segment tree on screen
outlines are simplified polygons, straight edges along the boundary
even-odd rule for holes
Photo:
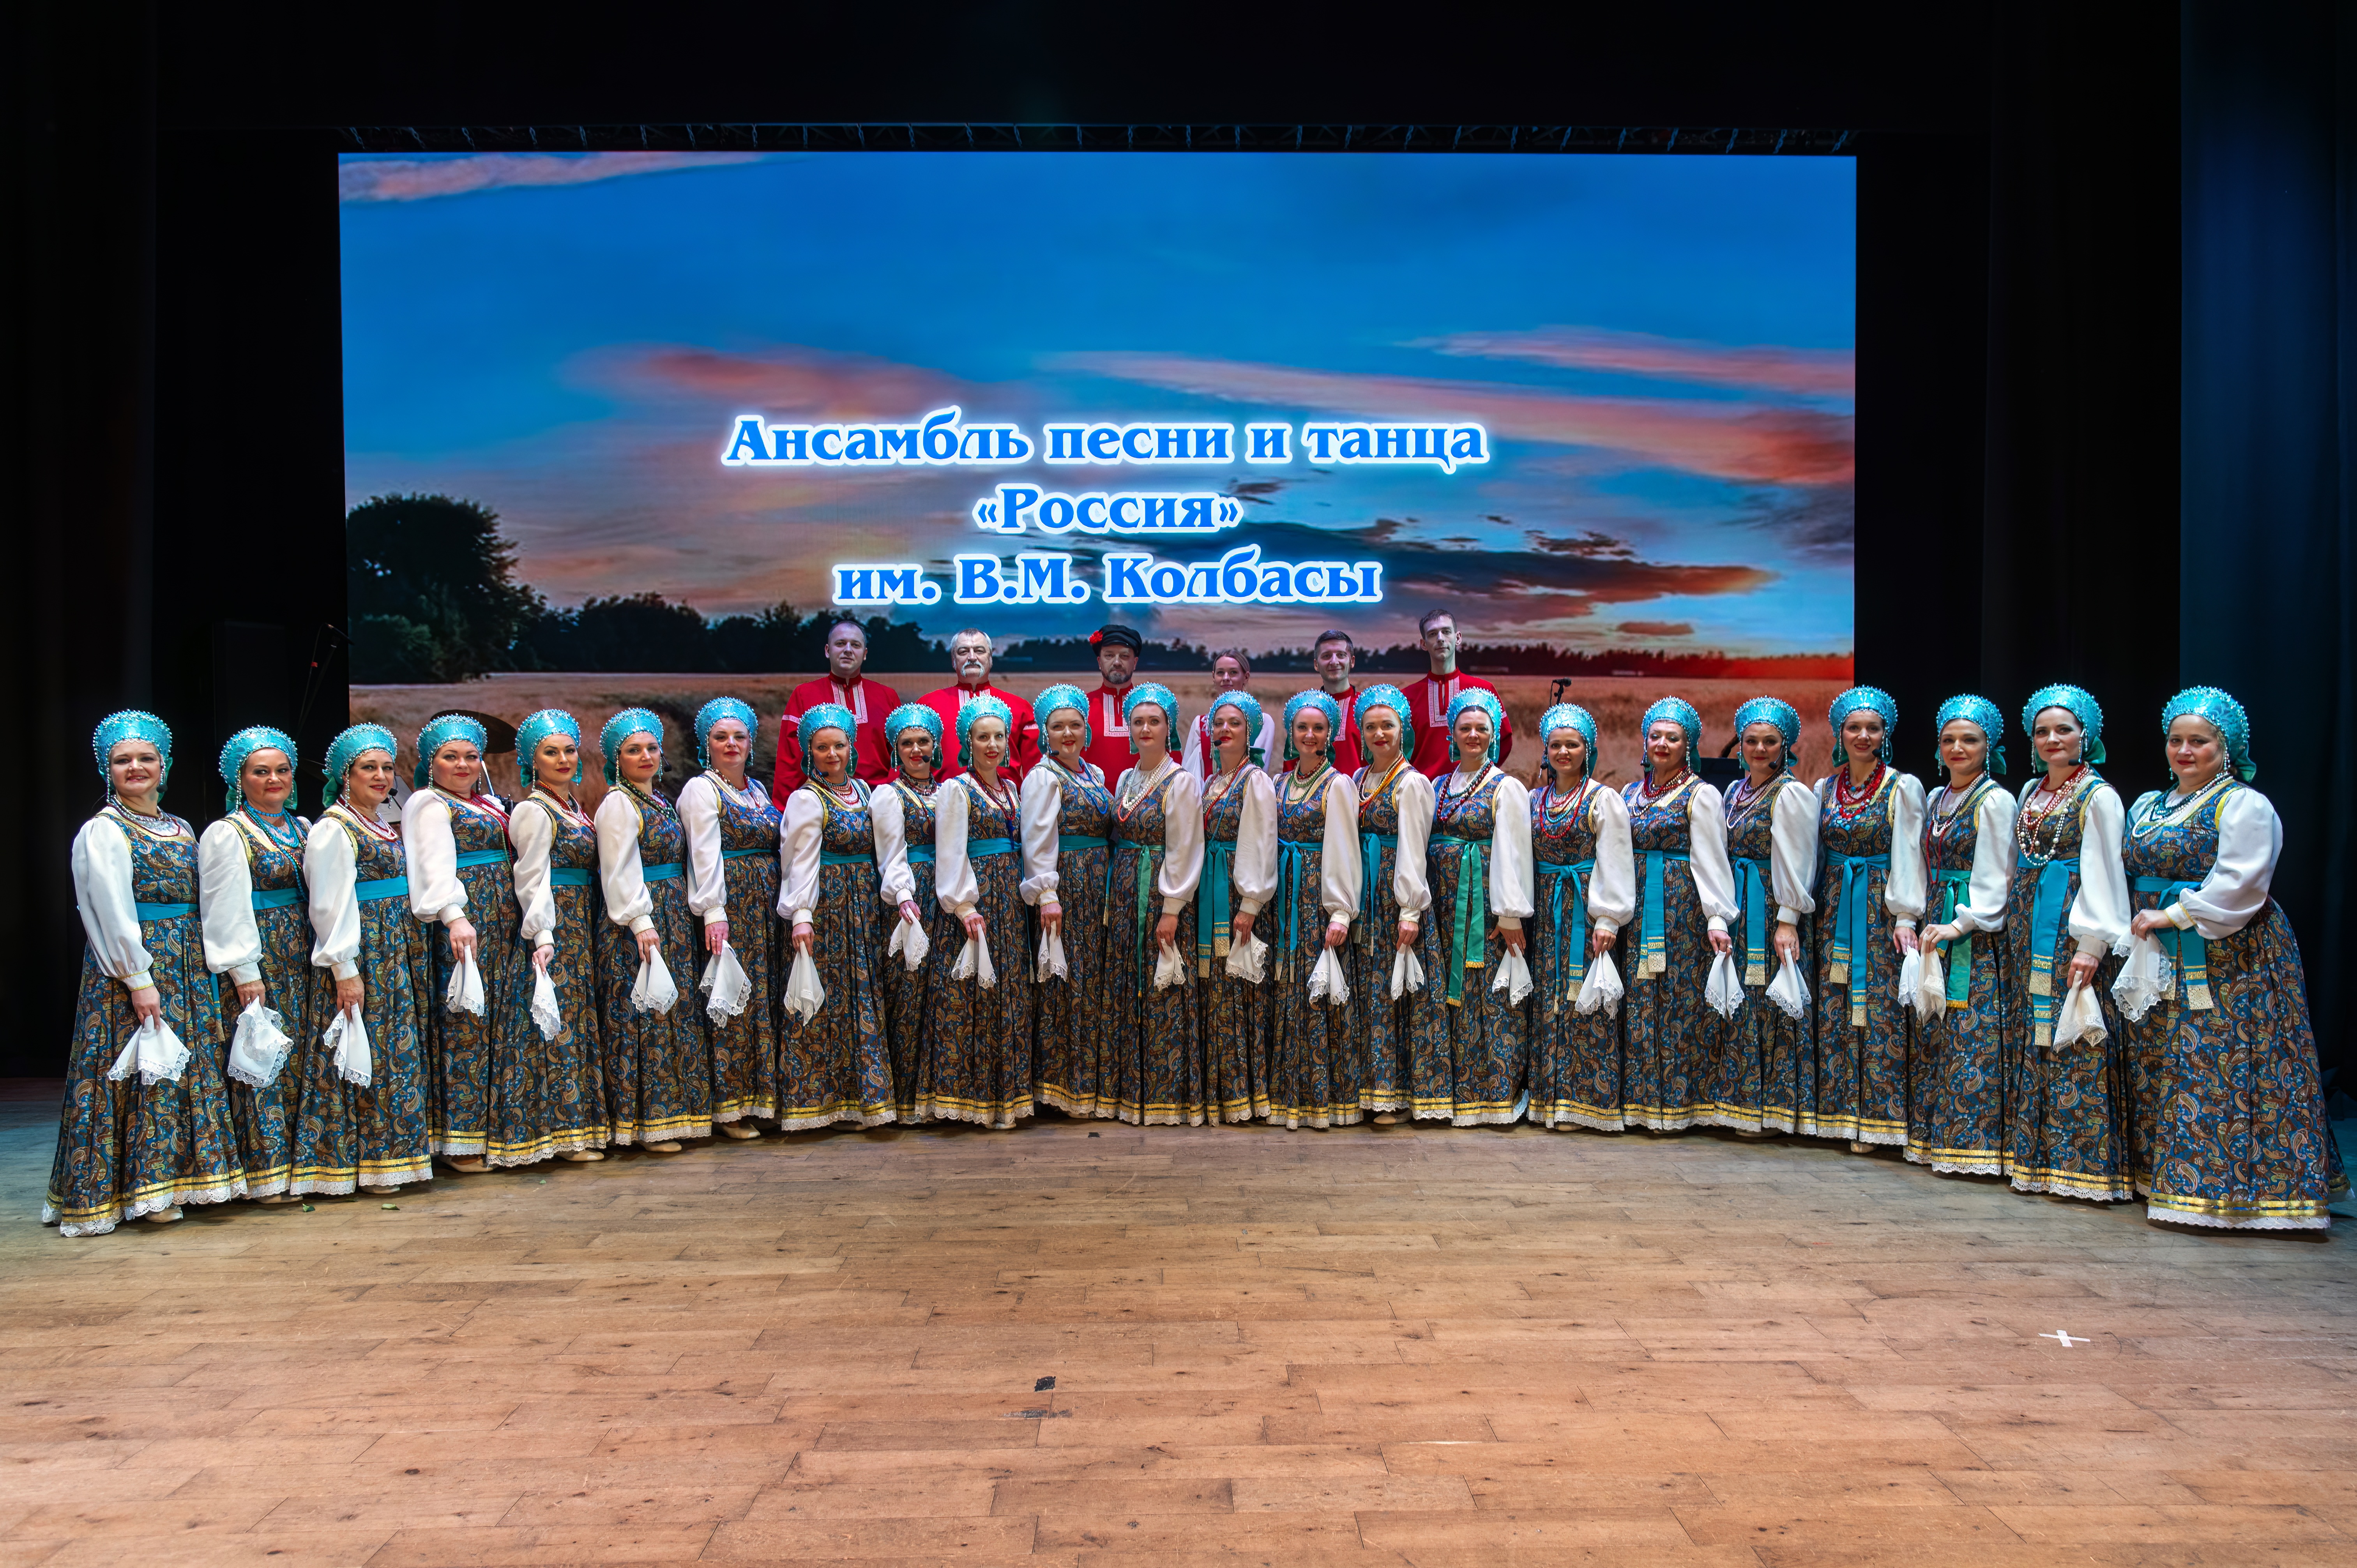
[[[348,605],[353,627],[352,677],[356,682],[451,682],[513,667],[515,639],[541,609],[537,595],[514,580],[515,557],[493,511],[479,503],[441,495],[394,494],[369,498],[347,516]]]

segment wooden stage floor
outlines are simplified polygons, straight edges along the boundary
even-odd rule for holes
[[[935,1129],[820,1134],[442,1181],[398,1198],[193,1210],[185,1223],[70,1242],[34,1223],[54,1127],[53,1101],[0,1106],[0,1563],[474,1564],[773,1562],[1489,1565],[1506,1564],[2352,1564],[2357,1543],[2357,1236],[2193,1235],[1813,1145],[1491,1130],[1145,1130],[1049,1120],[1014,1134]]]

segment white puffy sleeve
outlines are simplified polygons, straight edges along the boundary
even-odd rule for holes
[[[1180,758],[1180,768],[1190,778],[1200,783],[1208,779],[1211,771],[1206,725],[1200,719],[1189,724]]]
[[[1689,797],[1689,867],[1710,931],[1724,931],[1738,913],[1730,859],[1727,854],[1724,801],[1716,787],[1697,779]]]
[[[1156,888],[1164,900],[1164,913],[1176,915],[1193,896],[1200,878],[1204,856],[1200,789],[1192,775],[1181,771],[1168,781],[1165,801],[1165,854]]]
[[[809,923],[819,897],[823,832],[825,806],[807,784],[790,792],[783,806],[780,842],[781,873],[777,913],[791,925]]]
[[[1976,841],[1965,900],[1957,904],[1953,921],[1964,932],[1989,932],[2003,928],[2015,859],[2014,825],[2018,807],[2013,796],[1999,787],[1986,790],[1975,814]]]
[[[1320,901],[1331,920],[1352,921],[1360,910],[1364,876],[1357,823],[1359,800],[1353,779],[1337,770],[1326,786],[1321,865]]]
[[[1058,768],[1044,762],[1028,772],[1022,782],[1018,804],[1024,876],[1018,887],[1024,900],[1044,909],[1059,908],[1059,869],[1061,824],[1062,777]]]
[[[513,851],[512,872],[517,901],[522,912],[521,929],[528,945],[535,949],[554,945],[557,918],[550,875],[554,832],[554,820],[547,810],[529,800],[519,802],[510,818],[508,833]]]
[[[328,969],[338,981],[355,977],[361,938],[356,862],[350,836],[346,829],[324,815],[304,844],[304,875],[309,892],[309,913],[315,937],[311,963],[316,967]]]
[[[1495,789],[1492,804],[1493,824],[1488,867],[1490,908],[1498,918],[1501,929],[1515,929],[1534,911],[1534,881],[1529,796],[1526,784],[1507,773]]]
[[[2240,930],[2266,907],[2274,869],[2281,853],[2282,829],[2279,817],[2267,798],[2248,788],[2231,789],[2217,808],[2219,833],[2215,863],[2198,888],[2182,891],[2166,911],[2179,928],[2190,926],[2206,940],[2217,940]]]
[[[608,918],[636,933],[652,929],[652,899],[646,887],[639,843],[640,824],[639,808],[624,788],[608,789],[599,804],[594,819],[598,853],[599,876]]]
[[[1398,819],[1394,891],[1404,921],[1417,922],[1432,902],[1426,873],[1427,846],[1435,814],[1435,791],[1432,780],[1412,766],[1404,770],[1394,789]]]
[[[875,854],[878,868],[880,902],[892,908],[914,898],[915,882],[907,854],[906,824],[903,800],[899,790],[888,783],[873,788],[868,801],[874,837]]]
[[[1922,843],[1925,795],[1921,782],[1913,773],[1900,772],[1894,779],[1890,809],[1892,827],[1891,864],[1886,882],[1886,906],[1898,928],[1912,928],[1922,914],[1926,904],[1927,875]]]
[[[1813,889],[1816,873],[1820,803],[1812,790],[1795,782],[1780,786],[1770,807],[1770,891],[1779,907],[1777,917],[1780,922],[1794,924],[1815,909]]]
[[[979,883],[967,851],[972,810],[970,793],[964,773],[944,782],[935,796],[935,880],[937,899],[943,909],[961,918],[973,911],[979,897]]]
[[[1240,912],[1256,915],[1275,894],[1277,876],[1275,786],[1268,773],[1248,763],[1241,768],[1233,788],[1243,792],[1232,875]]]
[[[1604,935],[1613,935],[1634,916],[1637,905],[1637,888],[1631,822],[1627,804],[1616,791],[1598,786],[1592,792],[1597,841],[1594,870],[1588,881],[1587,910],[1591,928]]]
[[[436,790],[416,790],[404,804],[402,824],[402,839],[412,913],[421,920],[440,920],[448,925],[465,918],[467,896],[457,877],[456,841],[450,822],[451,806]]]
[[[2125,814],[2118,794],[2108,783],[2097,783],[2082,807],[2081,883],[2070,914],[2069,928],[2079,952],[2100,955],[2126,948],[2131,910],[2122,859]]]
[[[687,893],[689,908],[706,925],[726,922],[726,889],[717,789],[708,776],[699,774],[682,785],[676,802],[685,841],[687,864]]]
[[[93,817],[79,831],[72,845],[71,869],[77,904],[89,942],[102,972],[123,983],[130,992],[155,986],[136,911],[131,851],[121,827],[103,817]]]
[[[200,919],[207,967],[212,973],[229,972],[237,983],[251,983],[259,980],[260,937],[252,902],[252,874],[244,833],[226,817],[205,829],[199,844]]]

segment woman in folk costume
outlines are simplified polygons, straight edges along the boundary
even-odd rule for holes
[[[1986,699],[1967,694],[1950,698],[1937,712],[1939,755],[1948,780],[1928,801],[1922,829],[1928,900],[1921,932],[1921,963],[1933,971],[1945,1003],[1930,1019],[1917,1017],[1911,1065],[1907,1159],[1949,1174],[1998,1175],[2004,1172],[2006,1083],[2013,1069],[2005,1047],[2005,1001],[2008,992],[2008,947],[2003,932],[2014,857],[2015,799],[1992,776],[2005,768],[2003,714]]]
[[[516,728],[519,767],[531,788],[510,813],[509,829],[523,940],[536,972],[551,982],[554,1018],[537,1016],[526,1004],[527,1078],[505,1105],[514,1123],[503,1138],[510,1147],[535,1158],[552,1155],[573,1164],[601,1161],[610,1128],[603,1075],[606,1058],[598,995],[600,918],[596,824],[579,807],[574,792],[581,779],[580,727],[570,713],[548,708],[528,715]]]
[[[715,1010],[699,981],[694,1000],[706,1010],[712,1057],[712,1115],[717,1133],[740,1141],[761,1135],[751,1118],[777,1116],[778,1018],[782,979],[778,923],[780,815],[767,789],[748,772],[759,725],[753,708],[740,700],[722,695],[705,703],[694,718],[701,772],[682,785],[676,805],[688,848],[688,903],[702,924],[705,971],[720,961],[724,948],[733,953],[746,983],[734,1008]]]
[[[1230,972],[1229,954],[1254,939],[1261,914],[1277,890],[1276,792],[1256,738],[1265,725],[1259,701],[1242,690],[1219,693],[1207,714],[1208,752],[1202,793],[1203,870],[1193,913],[1193,958],[1200,995],[1198,1015],[1205,1073],[1204,1096],[1211,1120],[1240,1122],[1271,1114],[1269,1063],[1273,970],[1277,967],[1277,931],[1257,931],[1265,947],[1257,973],[1246,977]],[[1306,984],[1307,970],[1295,979]]]
[[[1033,1045],[1036,958],[1024,897],[1019,788],[1006,769],[1015,734],[1012,710],[996,696],[983,696],[961,707],[955,721],[962,772],[945,783],[936,803],[937,901],[958,918],[962,929],[952,967],[936,982],[925,1047],[920,1052],[916,1107],[919,1117],[967,1121],[999,1129],[1013,1128],[1036,1109]]]
[[[199,920],[199,837],[188,822],[162,811],[159,800],[170,764],[171,731],[153,714],[131,709],[108,715],[93,733],[93,759],[108,791],[104,806],[78,832],[72,846],[72,879],[86,938],[61,1122],[41,1219],[70,1236],[105,1234],[127,1219],[178,1220],[183,1204],[221,1202],[246,1190],[221,1069],[226,1029],[216,984],[207,971]],[[164,1037],[146,1031],[151,1023],[171,1031]]]
[[[455,1170],[468,1174],[539,1158],[514,1104],[530,1076],[523,1061],[532,1046],[519,1030],[527,1018],[532,975],[509,855],[507,809],[488,789],[483,760],[486,728],[472,717],[453,713],[432,719],[418,733],[414,792],[403,807],[402,834],[413,914],[428,926],[435,955],[434,990],[420,1004],[428,1020],[428,1118],[435,1153]],[[477,973],[469,991],[459,971],[470,961]]]
[[[1548,1127],[1621,1131],[1623,1105],[1621,1030],[1617,1006],[1581,1013],[1577,1004],[1590,962],[1612,950],[1618,932],[1635,912],[1635,878],[1627,806],[1619,794],[1594,780],[1598,727],[1592,714],[1577,704],[1560,703],[1547,709],[1539,725],[1546,785],[1530,799],[1536,914],[1530,961],[1535,991],[1529,1003],[1532,1057],[1528,1119]]]
[[[1020,895],[1037,908],[1043,945],[1052,940],[1062,953],[1062,973],[1039,975],[1036,998],[1039,1099],[1069,1115],[1084,1118],[1111,1116],[1114,1110],[1106,1098],[1104,1061],[1108,974],[1105,889],[1110,856],[1113,799],[1107,779],[1084,754],[1093,743],[1087,696],[1072,684],[1058,683],[1040,693],[1032,702],[1043,758],[1024,779],[1020,800],[1024,872]],[[1009,954],[1008,961],[1029,961],[1027,954]]]
[[[1312,997],[1310,982],[1321,962],[1346,985],[1349,929],[1361,905],[1359,802],[1353,781],[1332,768],[1329,754],[1342,714],[1332,696],[1311,688],[1287,701],[1283,721],[1287,759],[1295,765],[1275,782],[1275,903],[1264,914],[1273,990],[1268,1028],[1268,1117],[1291,1128],[1344,1126],[1361,1120],[1360,1063],[1351,1030],[1347,994]]]
[[[884,1026],[884,929],[876,910],[886,882],[870,789],[856,777],[857,721],[850,708],[824,702],[804,711],[797,728],[804,781],[788,795],[782,810],[782,879],[775,912],[788,923],[790,951],[808,955],[824,995],[814,1012],[799,1010],[789,974],[776,1074],[779,1123],[789,1132],[846,1122],[866,1126],[893,1122],[897,1114],[890,1048]]]
[[[1749,1137],[1809,1132],[1815,1089],[1813,1015],[1805,1004],[1795,1018],[1767,989],[1787,965],[1803,1000],[1812,987],[1808,923],[1814,908],[1819,809],[1815,794],[1792,773],[1800,733],[1800,715],[1788,703],[1760,696],[1739,706],[1733,721],[1747,772],[1722,799],[1738,923],[1728,930],[1740,968],[1741,1001],[1724,1030],[1706,1090],[1708,1105],[1702,1120]]]
[[[1355,776],[1361,866],[1361,908],[1351,953],[1348,1037],[1355,1053],[1361,1103],[1376,1125],[1394,1125],[1412,1110],[1414,1073],[1410,1024],[1415,997],[1392,995],[1392,981],[1404,953],[1411,957],[1429,983],[1436,965],[1423,922],[1432,899],[1425,864],[1435,804],[1432,781],[1413,765],[1412,707],[1397,685],[1376,684],[1361,692],[1355,708],[1364,764]]]
[[[1105,1089],[1119,1119],[1135,1123],[1201,1124],[1210,1115],[1192,966],[1178,949],[1182,931],[1193,936],[1192,908],[1204,862],[1202,802],[1197,785],[1170,754],[1169,743],[1181,720],[1177,700],[1166,686],[1143,682],[1124,701],[1124,720],[1136,764],[1125,771],[1115,789],[1113,857],[1107,896],[1109,985],[1105,1028],[1114,1062]]]
[[[2127,945],[2131,910],[2121,855],[2125,816],[2118,795],[2092,768],[2104,759],[2101,707],[2077,686],[2055,684],[2032,695],[2021,716],[2040,771],[2022,789],[2014,829],[2015,856],[2004,924],[2007,962],[2003,1050],[2013,1069],[2005,1101],[2007,1169],[2017,1190],[2099,1201],[2127,1201],[2134,1197],[2128,1089],[2121,1065],[2118,1025],[2109,992],[2118,966],[2113,954]],[[2082,985],[2097,1006],[2102,1038],[2086,1032],[2056,1045],[2058,1019]]]
[[[1637,886],[1637,922],[1624,930],[1620,966],[1628,993],[1624,1002],[1623,1123],[1670,1132],[1704,1120],[1709,1079],[1726,1022],[1709,1008],[1705,991],[1715,956],[1733,951],[1727,929],[1738,914],[1721,795],[1696,774],[1701,723],[1698,713],[1684,700],[1670,696],[1653,703],[1644,714],[1645,777],[1624,787]]]
[[[2126,977],[2123,1031],[2136,1090],[2136,1176],[2151,1219],[2201,1227],[2262,1230],[2329,1228],[2328,1203],[2347,1194],[2349,1185],[2324,1103],[2298,945],[2268,886],[2281,851],[2282,825],[2269,801],[2255,789],[2248,718],[2240,703],[2214,687],[2182,691],[2162,710],[2166,752],[2175,788],[2144,795],[2129,811],[2123,862],[2136,908],[2132,935],[2157,944],[2169,964],[2165,983],[2149,972],[2140,991]]]
[[[288,1070],[300,1067],[291,1193],[350,1194],[356,1188],[382,1194],[431,1177],[426,1047],[428,1008],[436,1004],[432,938],[412,913],[400,830],[380,817],[396,782],[396,741],[383,726],[363,723],[342,731],[328,747],[323,771],[332,799],[305,840],[304,872],[314,944],[310,962],[331,976],[332,994],[319,1011],[335,1040],[298,1055]]]
[[[950,983],[949,973],[964,939],[961,922],[938,899],[936,889],[935,811],[944,761],[943,724],[939,712],[919,702],[894,707],[885,722],[885,740],[896,765],[888,779],[869,795],[885,916],[877,938],[883,984],[882,1011],[898,1120],[914,1121],[918,1055],[924,1043],[935,990]],[[912,968],[904,955],[917,950],[920,960]]]
[[[303,843],[310,824],[295,811],[296,752],[293,739],[272,726],[251,726],[231,736],[220,751],[219,772],[228,789],[227,815],[205,829],[199,844],[201,925],[207,968],[225,980],[221,1000],[225,1034],[235,1034],[241,1015],[256,1002],[270,1012],[286,1040],[285,1054],[264,1086],[238,1076],[234,1059],[226,1090],[249,1198],[271,1204],[292,1202],[293,1124],[302,1071],[289,1064],[316,1049],[331,1015],[310,961],[311,933],[302,874]]]
[[[1534,910],[1528,789],[1495,764],[1503,714],[1493,693],[1468,688],[1452,700],[1446,714],[1456,766],[1435,781],[1435,813],[1426,858],[1434,913],[1426,986],[1410,1000],[1414,1114],[1420,1119],[1445,1119],[1458,1126],[1510,1122],[1521,1116],[1528,1067],[1528,1028],[1522,998],[1491,985],[1508,951],[1520,956],[1525,940],[1523,923]]]
[[[648,709],[630,707],[610,716],[600,732],[608,789],[595,814],[598,868],[607,918],[601,932],[600,991],[606,1049],[604,1074],[613,1143],[640,1144],[651,1154],[678,1154],[682,1140],[711,1136],[711,1066],[706,1018],[694,990],[703,944],[698,923],[687,906],[685,835],[676,810],[657,786],[663,762],[662,720]],[[675,996],[662,1006],[665,978]]]
[[[1842,693],[1829,710],[1840,768],[1817,786],[1821,876],[1816,936],[1816,1086],[1813,1130],[1817,1135],[1850,1139],[1852,1153],[1870,1153],[1877,1144],[1905,1145],[1908,1137],[1909,1022],[1897,989],[1904,955],[1917,951],[1916,926],[1926,902],[1921,833],[1924,792],[1918,779],[1890,767],[1896,702],[1878,688],[1861,686]]]

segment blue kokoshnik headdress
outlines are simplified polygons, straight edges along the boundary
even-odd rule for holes
[[[1650,733],[1657,722],[1666,719],[1678,725],[1687,739],[1685,766],[1689,770],[1698,769],[1701,722],[1699,714],[1693,705],[1681,698],[1673,696],[1661,699],[1647,709],[1641,723],[1641,736],[1645,739],[1644,769],[1649,775],[1652,770],[1650,746]]]
[[[1972,693],[1954,695],[1942,703],[1935,715],[1934,737],[1943,734],[1948,724],[1960,719],[1972,724],[1982,730],[1988,744],[1988,772],[2002,774],[2007,768],[2003,744],[2004,730],[2002,712],[1986,699]]]
[[[1354,708],[1354,722],[1360,730],[1362,747],[1364,744],[1364,723],[1371,711],[1377,708],[1389,708],[1396,714],[1401,736],[1401,749],[1404,755],[1412,754],[1414,746],[1413,711],[1405,693],[1396,684],[1380,683],[1361,689]]]
[[[382,750],[390,760],[397,758],[397,742],[391,731],[379,724],[364,723],[347,727],[330,741],[323,761],[323,774],[327,781],[327,800],[330,805],[343,799],[349,769],[361,756],[371,750]]]
[[[1166,720],[1166,750],[1176,751],[1170,743],[1175,740],[1179,721],[1179,708],[1174,693],[1167,686],[1153,682],[1142,682],[1134,687],[1123,702],[1123,717],[1125,729],[1130,724],[1132,715],[1140,705],[1153,705],[1162,712]],[[1137,742],[1133,735],[1129,748],[1132,755],[1138,754]]]
[[[224,812],[235,812],[242,802],[242,768],[253,752],[263,749],[279,749],[293,766],[299,763],[295,742],[283,731],[269,725],[253,725],[236,732],[224,744],[218,757],[218,770],[228,790]],[[285,809],[291,812],[297,806],[296,793],[291,789]]]
[[[1311,688],[1297,693],[1287,701],[1283,711],[1283,725],[1285,732],[1285,757],[1288,760],[1298,760],[1297,749],[1293,739],[1293,728],[1296,716],[1304,709],[1314,708],[1325,714],[1329,727],[1328,757],[1330,761],[1340,722],[1340,705],[1322,689]]]
[[[1448,705],[1446,717],[1452,761],[1456,756],[1455,725],[1460,713],[1476,706],[1485,712],[1491,721],[1491,734],[1485,760],[1495,763],[1500,754],[1500,740],[1503,725],[1502,710],[1496,697],[1487,691],[1478,688],[1468,688],[1459,692]]]
[[[1597,724],[1592,714],[1583,707],[1574,703],[1557,703],[1548,708],[1540,719],[1540,741],[1542,748],[1542,764],[1551,779],[1556,777],[1555,766],[1544,755],[1544,747],[1554,732],[1567,727],[1575,730],[1582,736],[1585,746],[1582,778],[1591,777],[1595,767],[1598,740]]]
[[[1800,716],[1792,705],[1778,698],[1764,695],[1745,702],[1736,711],[1733,722],[1738,741],[1751,725],[1764,723],[1775,727],[1783,739],[1783,768],[1789,772],[1795,767],[1801,724]]]
[[[985,694],[963,704],[956,714],[956,731],[959,766],[963,768],[972,768],[971,734],[974,725],[983,717],[996,717],[1007,729],[1011,757],[1014,736],[1013,715],[1008,704],[995,694]],[[806,714],[804,720],[806,726],[809,719]]]
[[[93,754],[101,779],[111,783],[110,757],[113,748],[127,739],[147,740],[156,746],[162,760],[164,777],[167,781],[171,759],[172,734],[169,726],[158,716],[144,710],[122,710],[105,716],[95,728],[92,738]]]
[[[853,752],[846,764],[847,778],[856,774],[856,716],[847,706],[831,702],[814,704],[798,716],[796,736],[804,777],[815,779],[818,776],[813,764],[812,746],[815,736],[823,730],[833,729],[841,732]]]
[[[2079,722],[2087,736],[2081,758],[2088,764],[2100,764],[2106,759],[2101,738],[2103,714],[2095,699],[2082,687],[2062,682],[2045,687],[2033,693],[2022,711],[2021,720],[2025,737],[2034,739],[2034,725],[2037,714],[2046,709],[2059,707],[2070,712]]]
[[[758,735],[759,723],[757,714],[750,705],[735,697],[720,696],[710,700],[698,710],[694,724],[699,767],[710,768],[709,738],[712,729],[722,720],[735,719],[745,727],[749,741]]]
[[[569,713],[560,709],[542,709],[529,715],[516,726],[517,748],[522,786],[527,791],[538,782],[535,757],[539,745],[553,736],[561,734],[570,738],[577,748],[572,782],[577,785],[582,778],[580,753],[581,731],[578,722]]]
[[[663,738],[662,720],[657,714],[643,707],[630,707],[613,714],[601,728],[599,743],[606,781],[611,786],[619,786],[619,757],[621,746],[634,734],[651,734],[660,748]]]
[[[1051,750],[1047,737],[1049,716],[1057,711],[1073,711],[1079,714],[1083,724],[1082,751],[1093,745],[1093,728],[1090,722],[1089,702],[1086,695],[1075,685],[1069,683],[1056,683],[1040,692],[1032,703],[1034,717],[1039,728],[1040,747],[1043,753]]]
[[[1860,685],[1841,693],[1829,707],[1828,720],[1838,742],[1844,723],[1850,714],[1860,710],[1870,710],[1881,717],[1884,723],[1884,736],[1878,754],[1881,761],[1889,764],[1893,755],[1892,736],[1895,730],[1897,713],[1895,700],[1879,688]]]
[[[2217,729],[2227,748],[2229,771],[2245,784],[2255,780],[2257,768],[2250,754],[2250,729],[2246,712],[2241,703],[2221,689],[2211,686],[2197,686],[2179,693],[2164,706],[2162,719],[2165,736],[2178,716],[2198,716]]]
[[[1232,707],[1243,718],[1247,759],[1256,765],[1265,766],[1265,749],[1257,743],[1265,714],[1259,701],[1245,691],[1232,691],[1217,693],[1207,710],[1207,719],[1214,716],[1222,706]],[[1218,770],[1215,756],[1210,763],[1212,771]],[[1286,755],[1291,756],[1289,746]]]
[[[413,788],[422,789],[428,787],[431,778],[431,762],[436,752],[451,740],[464,738],[477,746],[479,759],[489,740],[485,725],[463,714],[446,714],[431,719],[419,732],[416,738],[417,761],[413,779]]]
[[[897,767],[898,743],[902,735],[911,727],[924,729],[934,742],[934,764],[937,768],[942,757],[944,725],[940,714],[922,703],[905,703],[894,708],[887,717],[885,730],[887,743],[893,750]]]

